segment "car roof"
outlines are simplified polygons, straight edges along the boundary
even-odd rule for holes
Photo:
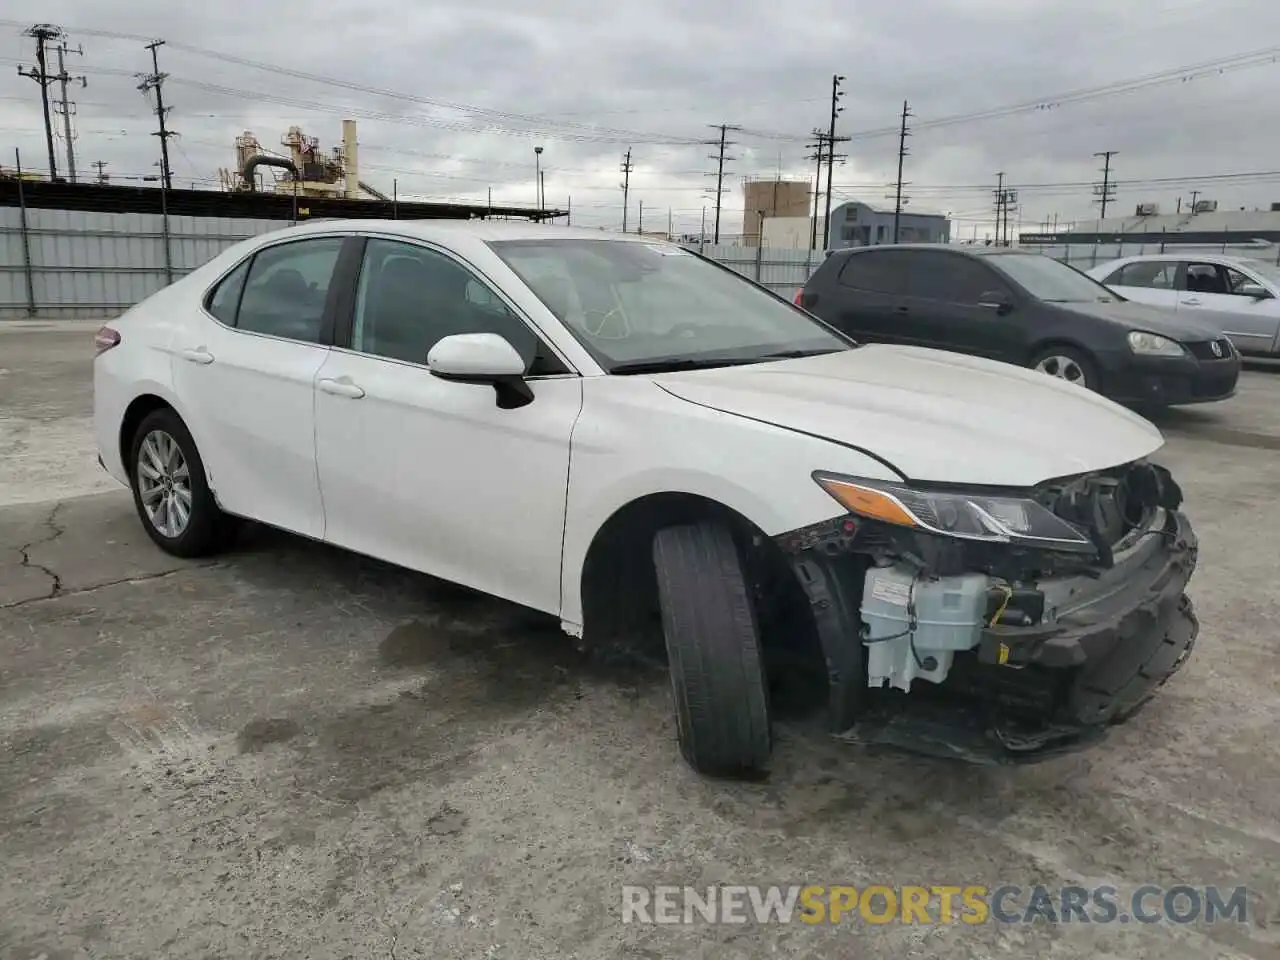
[[[833,250],[832,255],[844,256],[875,251],[895,250],[904,251],[923,251],[946,252],[968,256],[983,257],[1013,255],[1041,255],[1039,251],[1016,247],[989,247],[966,244],[942,243],[901,243],[897,244],[881,244]]]
[[[1134,261],[1183,261],[1190,260],[1219,263],[1237,263],[1251,258],[1243,256],[1226,254],[1189,251],[1174,253],[1157,253],[1135,254],[1114,258],[1109,262]]]
[[[269,232],[272,237],[303,236],[314,233],[332,233],[336,230],[355,233],[382,233],[447,244],[465,240],[487,242],[510,240],[607,240],[628,242],[667,243],[662,239],[649,236],[625,234],[613,231],[515,221],[482,219],[461,220],[439,219],[405,220],[327,218]]]

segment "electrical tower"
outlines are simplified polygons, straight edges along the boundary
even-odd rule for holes
[[[631,160],[631,148],[628,148],[622,164],[620,168],[624,175],[624,180],[620,185],[623,192],[622,232],[626,234],[627,224],[629,185],[629,180],[633,167]]]
[[[1094,184],[1093,193],[1099,198],[1101,209],[1100,219],[1105,219],[1108,202],[1114,198],[1116,187],[1111,178],[1111,158],[1116,155],[1119,151],[1102,151],[1094,154],[1094,156],[1104,158],[1103,177],[1101,184]]]
[[[908,128],[908,120],[911,116],[908,102],[904,100],[901,119],[898,158],[898,169],[896,185],[893,233],[893,243],[898,244],[900,232],[900,219],[904,203],[903,190],[904,185],[903,176],[904,161],[909,152],[906,146],[906,139],[910,134]]]
[[[60,40],[64,36],[61,28],[48,24],[37,24],[25,31],[25,35],[36,40],[36,68],[18,66],[18,74],[34,79],[40,86],[50,174],[51,181],[57,181],[57,169],[49,94],[49,85],[58,79],[57,75],[49,73],[47,55],[50,42]]]
[[[68,177],[71,183],[77,182],[74,148],[75,137],[72,126],[72,118],[75,113],[75,103],[68,99],[68,84],[77,80],[82,88],[87,87],[87,79],[84,75],[72,76],[67,73],[65,63],[65,55],[72,52],[83,57],[83,50],[80,46],[73,50],[69,48],[64,37],[56,48],[58,60],[58,73],[55,78],[60,84],[61,91],[59,111],[63,118]]]
[[[834,150],[836,142],[847,142],[849,138],[837,138],[835,133],[837,116],[844,110],[838,106],[838,101],[844,96],[839,87],[846,77],[834,74],[832,78],[831,111],[827,138],[828,150],[827,175],[825,203],[823,249],[829,249],[833,169],[835,158]]]
[[[729,132],[740,130],[739,126],[725,124],[711,125],[713,129],[719,130],[719,140],[706,141],[707,145],[718,146],[718,153],[709,156],[717,162],[717,170],[715,174],[707,174],[716,177],[713,244],[718,244],[719,238],[722,203],[724,189],[723,185],[725,168],[725,162],[737,159],[726,155],[726,149],[735,142],[726,139]]]
[[[155,110],[158,120],[159,129],[153,134],[160,138],[161,150],[161,181],[166,190],[172,189],[171,170],[168,153],[167,139],[176,135],[173,131],[168,130],[166,124],[166,116],[171,107],[165,107],[162,90],[164,82],[168,75],[159,71],[157,50],[166,41],[156,40],[144,46],[151,51],[153,66],[153,73],[139,76],[140,83],[138,89],[144,93],[155,90]]]
[[[105,168],[109,163],[98,159],[91,164],[97,171],[97,183],[101,184],[105,184],[109,182],[109,177],[105,172]]]

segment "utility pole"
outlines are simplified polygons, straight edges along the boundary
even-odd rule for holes
[[[909,135],[908,126],[908,119],[911,115],[908,102],[904,100],[902,112],[900,131],[900,141],[898,155],[898,172],[896,184],[896,190],[893,235],[893,243],[897,244],[899,240],[901,214],[904,200],[903,195],[903,174],[904,160],[908,153],[906,145],[906,139]]]
[[[673,221],[672,210],[669,206],[668,215],[668,233],[667,237],[669,241],[673,239]]]
[[[171,109],[164,106],[162,90],[163,84],[168,75],[160,72],[158,65],[158,48],[166,42],[162,40],[156,40],[144,46],[151,51],[153,66],[153,73],[139,76],[140,82],[138,89],[145,93],[154,88],[156,99],[156,112],[160,129],[154,134],[160,138],[161,148],[161,181],[166,191],[172,189],[171,169],[169,160],[167,142],[169,138],[177,134],[166,128],[166,113]]]
[[[819,217],[820,199],[823,194],[821,187],[821,180],[822,168],[825,158],[827,136],[825,132],[815,128],[812,133],[815,139],[813,143],[806,145],[814,149],[814,153],[807,158],[816,160],[816,167],[813,192],[813,213],[811,225],[811,237],[810,250],[817,250],[817,228]]]
[[[109,177],[105,172],[105,168],[108,164],[106,161],[98,160],[90,164],[97,170],[97,182],[100,184],[105,184],[109,181]]]
[[[1194,215],[1196,211],[1196,204],[1201,192],[1197,190],[1193,190],[1191,193],[1191,200],[1190,213]]]
[[[831,110],[829,127],[827,139],[828,143],[828,157],[826,191],[825,201],[823,249],[830,249],[830,216],[832,193],[833,168],[835,159],[834,151],[837,140],[835,132],[837,116],[844,109],[838,106],[838,102],[843,95],[840,91],[840,84],[845,78],[839,75],[833,75],[832,80]],[[850,138],[841,138],[843,142]]]
[[[25,31],[25,35],[35,39],[37,65],[35,69],[19,66],[18,73],[34,80],[40,84],[49,168],[51,181],[57,181],[56,159],[48,87],[57,77],[49,73],[47,67],[47,46],[49,42],[60,39],[63,35],[61,29],[50,24],[37,24]]]
[[[1104,157],[1103,178],[1101,185],[1095,185],[1094,193],[1100,197],[1101,213],[1100,219],[1105,220],[1108,202],[1114,196],[1115,190],[1114,184],[1111,180],[1111,159],[1119,151],[1105,151],[1095,153],[1094,157]]]
[[[83,89],[87,84],[87,78],[83,76],[69,76],[66,71],[64,56],[68,53],[74,53],[83,56],[83,49],[79,47],[73,51],[68,47],[64,37],[56,48],[58,57],[58,73],[56,78],[61,85],[61,112],[63,116],[68,175],[71,184],[77,182],[73,140],[72,119],[75,103],[68,100],[67,90],[69,82],[78,81]]]
[[[629,180],[633,165],[631,161],[631,148],[628,148],[622,164],[621,169],[624,174],[624,179],[621,185],[623,192],[622,232],[625,234],[627,229],[627,225],[629,186]]]
[[[639,208],[637,222],[637,233],[639,236],[643,231],[643,200],[639,199]]]
[[[723,192],[724,169],[726,161],[737,159],[726,154],[727,147],[733,145],[733,141],[727,139],[728,132],[740,130],[739,126],[727,124],[710,125],[719,131],[718,140],[706,141],[710,145],[718,145],[718,153],[709,156],[717,162],[717,172],[711,175],[716,177],[713,244],[718,244],[719,239]]]
[[[536,206],[540,212],[543,208],[542,183],[543,183],[540,165],[540,157],[544,150],[543,146],[538,145],[534,147],[535,159],[535,186]]]
[[[997,246],[1001,246],[1001,228],[1002,216],[1005,207],[1004,172],[998,172],[998,184],[995,192],[996,210],[995,239],[994,241]]]

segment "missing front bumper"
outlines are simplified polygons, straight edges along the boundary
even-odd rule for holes
[[[848,742],[887,746],[978,763],[1023,763],[1041,761],[1095,744],[1105,737],[1108,727],[1132,716],[1187,662],[1200,628],[1185,588],[1195,568],[1198,550],[1195,534],[1184,515],[1171,510],[1161,528],[1150,532],[1162,540],[1158,548],[1100,578],[1105,597],[1074,607],[1051,623],[1027,627],[987,627],[977,648],[968,654],[964,680],[948,681],[935,692],[954,696],[927,696],[915,691],[883,698],[866,688],[865,653],[858,615],[863,571],[848,554],[804,552],[794,558],[796,573],[807,592],[827,662],[829,687],[828,722],[833,735]],[[1010,681],[1036,690],[1043,707],[1009,707],[996,692]]]

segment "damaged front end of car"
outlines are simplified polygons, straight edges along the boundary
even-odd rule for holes
[[[830,732],[847,741],[893,746],[981,763],[1035,762],[1094,743],[1113,725],[1133,715],[1188,658],[1199,628],[1186,588],[1197,561],[1197,540],[1181,508],[1182,493],[1166,469],[1142,460],[1117,467],[1042,484],[1030,490],[982,489],[891,483],[820,473],[813,478],[849,512],[834,520],[781,535],[777,539],[808,599],[827,664]]]

